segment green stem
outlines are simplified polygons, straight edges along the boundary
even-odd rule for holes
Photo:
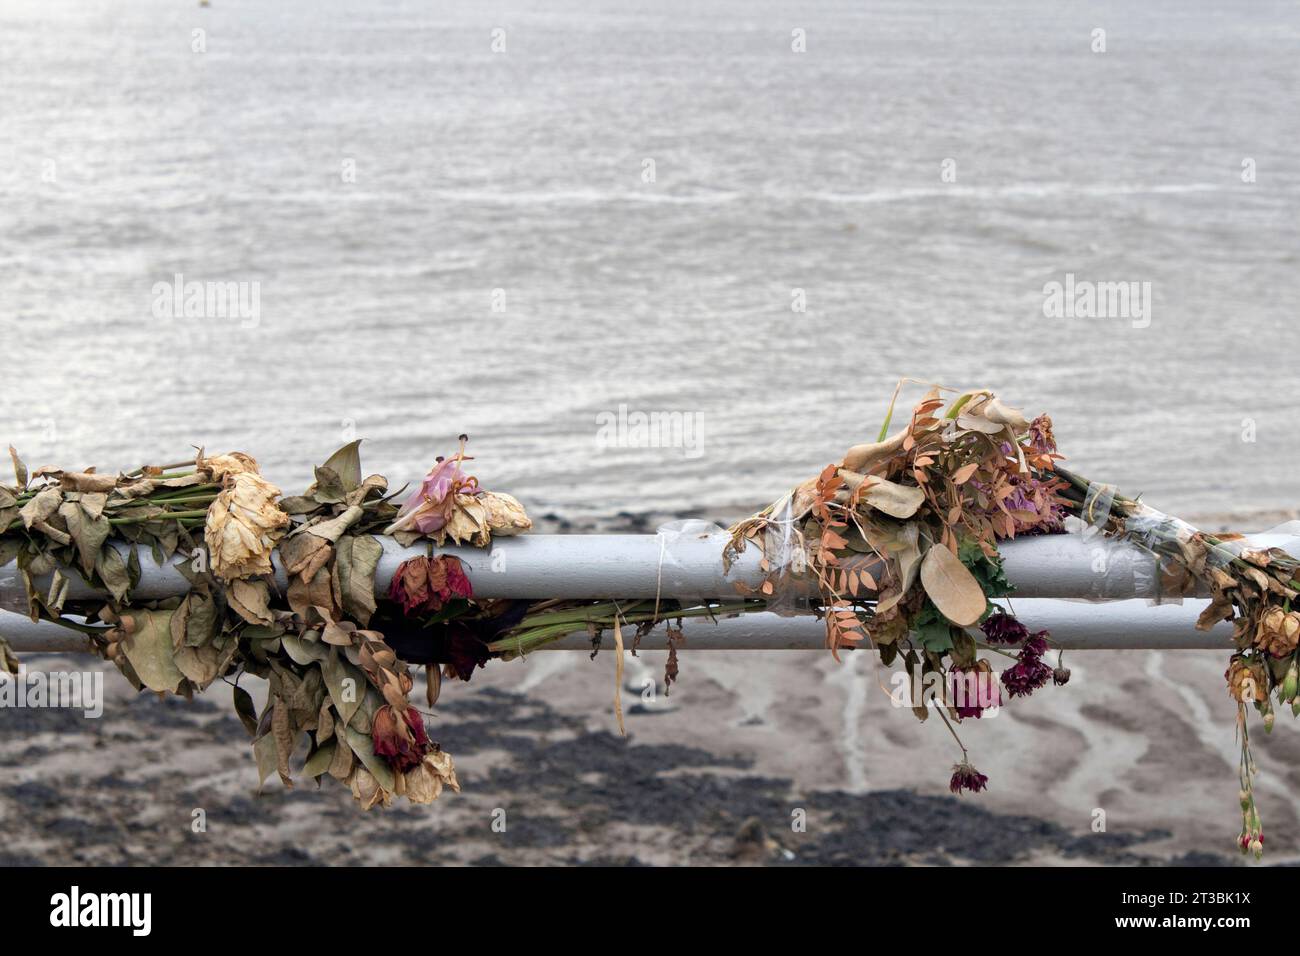
[[[563,636],[583,630],[590,623],[605,627],[612,626],[616,615],[624,623],[632,624],[650,621],[703,616],[719,616],[763,610],[766,606],[765,602],[756,601],[737,604],[704,606],[662,612],[656,616],[653,611],[618,614],[611,604],[594,606],[583,609],[584,617],[535,626],[535,622],[522,624],[515,632],[488,644],[489,651],[514,655],[528,652]],[[609,611],[597,614],[591,612],[609,606]],[[651,602],[634,602],[640,604]]]
[[[135,516],[109,519],[111,525],[117,526],[131,524],[144,523],[154,521],[164,522],[174,520],[206,518],[207,510],[191,510],[141,516]]]
[[[199,503],[210,503],[218,497],[216,493],[200,494],[187,496],[159,498],[148,498],[137,499],[128,507],[145,506],[153,504],[165,504],[169,505]]]

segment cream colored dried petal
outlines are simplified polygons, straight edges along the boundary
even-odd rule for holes
[[[382,787],[373,775],[359,764],[353,771],[347,782],[354,797],[358,802],[363,810],[368,810],[377,805],[388,807],[391,803],[392,795]]]
[[[456,494],[451,515],[444,529],[447,535],[458,544],[469,542],[477,546],[486,546],[491,538],[487,523],[488,515],[487,509],[476,496]]]
[[[205,527],[205,537],[213,571],[223,579],[230,580],[272,572],[271,552],[289,521],[288,515],[280,509],[275,499],[281,494],[279,489],[256,473],[242,472],[229,475],[226,486],[209,507]]]
[[[259,473],[260,469],[255,459],[242,452],[233,452],[227,454],[215,456],[208,458],[201,458],[196,462],[199,468],[211,471],[214,480],[221,481],[227,474],[252,473]]]
[[[453,759],[449,753],[444,750],[438,749],[425,755],[422,766],[427,766],[439,776],[444,784],[455,792],[459,793],[461,789],[456,776]]]
[[[430,804],[438,798],[443,788],[442,778],[433,769],[422,763],[404,775],[405,781],[405,794],[411,803],[419,805],[425,805]]]
[[[1275,657],[1286,657],[1295,651],[1300,633],[1300,613],[1284,611],[1281,607],[1275,605],[1268,608],[1260,618],[1255,637],[1255,644],[1271,653]]]
[[[487,512],[487,524],[491,531],[503,537],[531,529],[532,523],[521,503],[511,495],[504,493],[488,492],[479,497]]]

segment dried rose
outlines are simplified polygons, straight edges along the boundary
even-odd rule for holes
[[[437,799],[445,786],[458,793],[460,789],[451,755],[439,749],[435,749],[426,754],[419,765],[405,774],[405,789],[407,798],[414,804],[428,804]]]
[[[271,552],[289,522],[289,517],[275,502],[281,491],[254,471],[227,474],[224,488],[209,507],[204,532],[213,571],[227,581],[272,572]]]
[[[380,785],[373,775],[363,767],[357,764],[346,781],[354,797],[358,802],[363,810],[368,810],[377,805],[387,807],[391,804],[392,794]]]
[[[457,628],[452,630],[446,641],[447,665],[460,680],[468,682],[471,678],[476,667],[482,667],[490,657],[490,653],[486,645],[481,641],[467,628]]]
[[[1242,702],[1263,702],[1267,696],[1267,680],[1263,668],[1257,663],[1238,656],[1234,656],[1225,674],[1230,696],[1235,700]]]
[[[376,711],[372,723],[372,738],[374,753],[382,757],[399,773],[408,771],[419,764],[429,749],[430,745],[421,715],[413,708],[409,708],[400,716],[390,705],[385,704]]]
[[[985,709],[1000,707],[1002,703],[999,686],[992,674],[992,667],[987,660],[981,659],[969,667],[954,666],[949,673],[952,684],[952,697],[958,717],[964,719],[970,717],[980,719]]]
[[[435,558],[420,556],[401,563],[390,584],[389,598],[401,605],[405,614],[439,611],[452,598],[472,598],[472,588],[458,558],[450,555],[442,555]]]
[[[1268,608],[1261,617],[1256,632],[1254,642],[1256,646],[1279,658],[1288,656],[1295,651],[1300,634],[1300,613],[1294,611],[1288,612],[1275,605]]]
[[[236,474],[249,472],[254,473],[260,473],[258,463],[250,456],[241,452],[234,452],[226,454],[205,458],[200,457],[195,464],[199,469],[209,471],[214,481],[222,481],[227,474]]]
[[[444,534],[457,544],[469,543],[477,547],[486,547],[490,541],[491,532],[488,526],[488,510],[480,498],[469,494],[455,494],[452,508],[444,529]]]
[[[531,529],[532,523],[519,501],[509,494],[493,492],[485,492],[479,498],[486,508],[488,526],[493,533],[502,536],[507,536]]]
[[[405,614],[423,611],[429,603],[431,592],[428,579],[429,563],[426,557],[420,556],[403,562],[398,568],[392,579],[389,589],[389,599],[400,604]]]
[[[443,600],[453,597],[470,598],[473,594],[471,583],[465,574],[460,560],[451,555],[444,555],[437,559],[444,570],[446,595]]]

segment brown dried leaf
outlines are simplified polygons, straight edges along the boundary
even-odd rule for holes
[[[949,621],[960,626],[974,625],[984,613],[988,602],[977,580],[954,553],[946,547],[934,546],[929,549],[921,563],[920,578],[927,594],[936,607]]]

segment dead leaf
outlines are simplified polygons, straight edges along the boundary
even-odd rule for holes
[[[921,564],[920,576],[923,587],[935,606],[949,621],[960,626],[969,626],[975,624],[986,610],[988,602],[978,582],[957,556],[946,547],[932,546],[927,552]]]
[[[902,430],[883,441],[856,445],[848,450],[841,464],[846,470],[863,474],[891,458],[903,448],[904,442],[910,435],[909,430]]]

